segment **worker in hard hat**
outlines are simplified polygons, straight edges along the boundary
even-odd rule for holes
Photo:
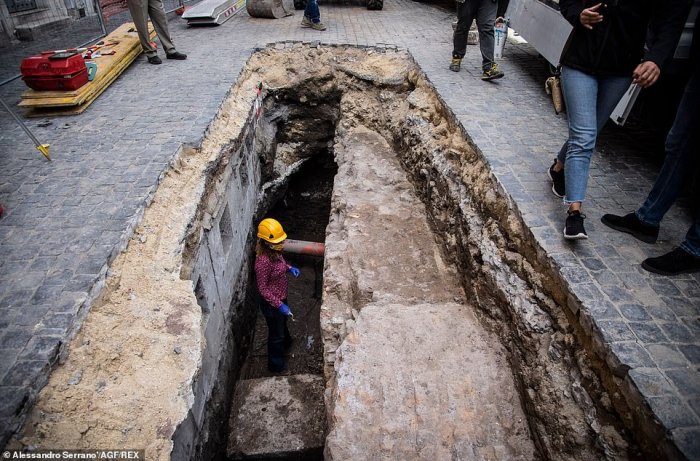
[[[255,266],[256,284],[261,296],[260,307],[268,327],[268,369],[274,373],[284,373],[288,370],[285,361],[285,349],[291,345],[292,339],[287,326],[287,318],[292,316],[287,300],[288,288],[286,272],[291,273],[294,277],[298,277],[300,273],[299,269],[288,264],[282,254],[284,242],[287,237],[281,224],[276,219],[266,218],[261,221],[258,227]]]

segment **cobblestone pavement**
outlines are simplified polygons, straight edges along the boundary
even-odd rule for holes
[[[186,61],[149,66],[141,56],[87,111],[78,116],[26,120],[40,141],[51,143],[53,162],[46,162],[5,112],[0,115],[0,199],[6,214],[0,221],[0,413],[3,443],[44,382],[58,354],[87,313],[89,303],[100,290],[110,261],[121,251],[157,187],[159,179],[183,143],[197,144],[255,46],[286,39],[367,45],[392,44],[408,48],[491,165],[493,172],[511,196],[531,230],[570,287],[570,306],[575,306],[584,326],[606,354],[608,362],[631,390],[637,390],[686,456],[696,457],[700,450],[700,343],[700,275],[661,277],[646,273],[638,265],[645,257],[665,253],[681,240],[691,219],[682,208],[673,208],[663,225],[660,244],[649,246],[608,229],[598,221],[603,212],[628,212],[642,201],[657,168],[610,135],[592,165],[586,226],[592,239],[575,245],[566,244],[561,237],[565,207],[552,196],[546,171],[566,134],[566,117],[555,115],[543,90],[543,64],[529,46],[508,45],[502,65],[507,77],[495,83],[481,82],[478,48],[470,46],[460,74],[446,70],[451,50],[452,14],[430,5],[403,0],[387,0],[383,12],[371,12],[359,7],[321,5],[326,33],[300,28],[301,14],[278,20],[252,19],[243,11],[219,28],[189,28],[180,19],[171,22],[171,32],[180,50],[190,54]],[[16,81],[0,89],[0,95],[8,102],[17,103],[23,83]]]

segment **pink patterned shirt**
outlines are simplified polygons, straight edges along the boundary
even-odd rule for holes
[[[279,307],[287,296],[288,292],[288,285],[286,273],[289,267],[282,256],[275,260],[273,260],[264,255],[258,255],[255,261],[255,270],[258,290],[265,300],[274,307]]]

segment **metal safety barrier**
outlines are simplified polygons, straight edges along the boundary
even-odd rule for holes
[[[23,58],[41,53],[42,51],[84,47],[93,44],[123,24],[132,21],[128,9],[126,0],[3,0],[8,8],[0,8],[0,88],[20,78],[20,64]],[[197,0],[163,0],[166,13],[171,13]]]

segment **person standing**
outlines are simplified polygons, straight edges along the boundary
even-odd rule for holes
[[[468,35],[472,22],[476,19],[482,62],[482,80],[492,80],[501,78],[505,75],[494,61],[494,26],[498,5],[496,0],[457,0],[457,16],[458,20],[453,37],[453,47],[452,58],[449,69],[455,72],[460,72],[461,62],[466,53]]]
[[[548,172],[552,181],[554,194],[563,198],[568,207],[563,238],[573,240],[588,238],[584,225],[585,216],[582,212],[582,204],[585,198],[591,158],[595,147],[597,136],[624,93],[632,82],[645,89],[656,82],[665,63],[673,54],[690,6],[688,0],[670,0],[663,2],[648,0],[609,0],[605,3],[586,0],[560,0],[560,12],[573,26],[573,30],[561,58],[562,68],[562,88],[568,116],[569,136]],[[645,46],[650,25],[655,34],[649,36],[647,52]]]
[[[281,224],[276,219],[266,218],[259,223],[258,227],[255,265],[256,284],[260,295],[260,308],[268,326],[268,339],[267,343],[268,357],[268,370],[274,373],[286,373],[285,349],[291,345],[292,339],[287,326],[287,318],[293,315],[287,302],[288,288],[286,273],[290,272],[295,278],[300,275],[299,269],[287,264],[282,254],[284,243],[287,237]]]
[[[156,48],[151,43],[148,28],[148,19],[150,19],[166,54],[166,59],[184,60],[187,58],[186,54],[177,51],[174,45],[169,32],[166,14],[163,5],[162,0],[127,0],[128,7],[136,28],[142,48],[147,57],[148,63],[157,65],[162,63],[162,60],[158,57]]]
[[[695,174],[700,173],[700,156],[698,156],[698,127],[700,127],[700,24],[699,17],[695,23],[689,63],[691,74],[678,108],[674,122],[667,136],[665,146],[665,159],[658,176],[644,203],[637,210],[624,216],[606,214],[600,219],[604,224],[613,229],[630,234],[645,243],[656,243],[661,221],[682,190],[684,175],[691,171],[695,160]],[[679,247],[661,256],[645,259],[641,266],[648,271],[664,275],[700,272],[700,203],[696,197],[691,201],[695,214],[695,219],[688,230],[684,240]]]
[[[315,30],[322,31],[326,31],[326,26],[321,22],[320,17],[320,11],[318,3],[318,0],[307,0],[303,18],[301,22],[301,27],[306,28],[311,28]]]

